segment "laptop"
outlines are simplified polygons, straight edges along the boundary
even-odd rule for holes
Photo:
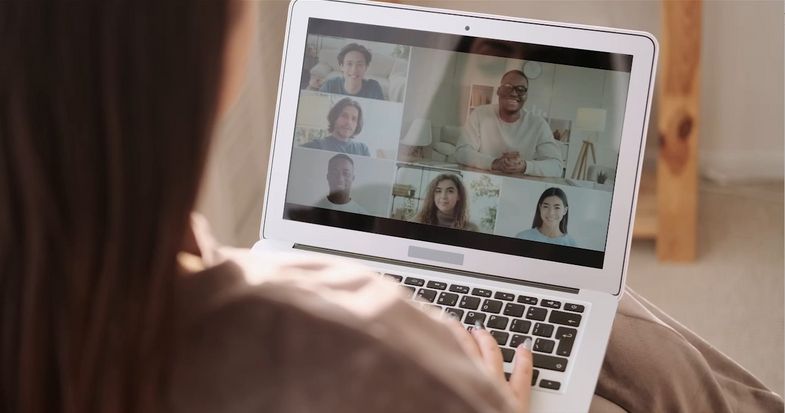
[[[254,251],[292,251],[305,254],[327,254],[361,262],[395,282],[419,305],[459,319],[469,328],[481,323],[498,340],[509,373],[515,347],[529,336],[534,342],[533,412],[588,411],[619,300],[623,292],[657,58],[657,42],[649,33],[372,2],[295,0],[289,10],[260,237]]]

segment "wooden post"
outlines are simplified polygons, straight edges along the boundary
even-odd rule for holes
[[[672,1],[664,0],[663,5],[663,27],[659,82],[659,109],[658,114],[659,150],[657,166],[657,237],[656,244],[658,259],[674,261],[688,261],[696,258],[698,185],[698,149],[700,97],[701,5],[700,0]]]

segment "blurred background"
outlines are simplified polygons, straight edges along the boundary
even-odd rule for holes
[[[403,1],[407,4],[648,31],[657,37],[661,45],[657,89],[646,148],[645,170],[628,273],[629,285],[754,374],[775,391],[783,395],[784,302],[783,182],[785,142],[784,102],[785,9],[781,1],[707,1],[699,3],[654,1],[562,1]],[[216,237],[225,244],[250,247],[257,240],[267,168],[288,1],[263,1],[254,56],[249,62],[247,87],[218,128],[198,208],[209,219]]]

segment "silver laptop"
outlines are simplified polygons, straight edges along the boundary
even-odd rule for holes
[[[401,285],[418,304],[458,318],[469,327],[481,322],[498,340],[509,372],[515,347],[529,336],[534,340],[533,411],[585,411],[589,408],[620,296],[623,292],[657,56],[657,43],[649,33],[358,1],[294,1],[290,7],[260,238],[254,249],[337,255],[362,262]]]

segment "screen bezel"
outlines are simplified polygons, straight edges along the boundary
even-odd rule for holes
[[[365,255],[487,274],[517,280],[603,291],[618,295],[623,285],[631,236],[635,198],[641,172],[645,134],[652,94],[656,55],[656,41],[646,33],[490,16],[376,3],[358,3],[343,1],[296,1],[291,4],[283,56],[277,108],[260,238],[296,243]],[[471,27],[469,35],[479,37],[565,47],[631,55],[633,60],[623,124],[617,176],[612,199],[605,255],[602,268],[594,268],[377,234],[283,219],[298,100],[300,95],[299,85],[309,18],[316,18],[384,26],[391,26],[388,22],[399,22],[393,27],[421,31],[427,26],[428,31],[467,36],[466,26]],[[407,254],[411,246],[464,255],[461,265],[412,258]]]

